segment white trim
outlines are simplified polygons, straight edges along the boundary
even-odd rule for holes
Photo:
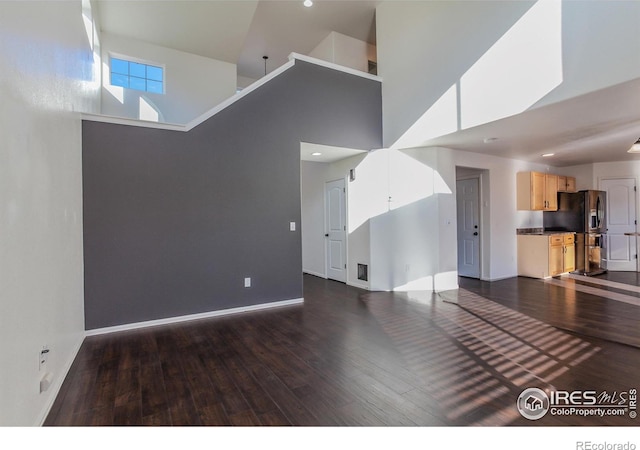
[[[110,59],[114,58],[130,62],[164,68],[163,69],[163,76],[166,72],[166,64],[144,59],[139,58],[112,51],[107,52],[109,59],[109,73],[111,73],[111,68]]]
[[[324,274],[317,272],[304,269],[303,268],[303,273],[304,273],[321,278],[326,279],[328,279],[327,278],[326,274]]]
[[[504,280],[511,278],[516,278],[518,277],[517,273],[516,275],[510,275],[498,277],[490,278],[486,278],[480,280],[484,281],[492,282]]]
[[[81,113],[81,119],[95,122],[99,122],[140,127],[152,128],[184,132],[188,131],[184,125],[166,123],[127,118],[103,115],[99,114]]]
[[[208,312],[148,321],[127,324],[89,330],[85,331],[85,336],[90,336],[101,335],[115,332],[131,330],[150,327],[154,326],[171,324],[201,319],[231,315],[241,313],[281,307],[301,304],[304,302],[304,298],[293,299],[266,303],[241,307],[212,311]]]
[[[71,356],[67,361],[58,375],[52,389],[49,399],[42,410],[36,421],[35,426],[42,427],[50,412],[58,396],[64,381],[70,370],[72,365],[76,358],[84,341],[85,336],[83,334],[75,346],[75,351],[71,351]]]
[[[252,92],[295,65],[295,61],[290,60],[290,61],[286,63],[250,85],[210,110],[190,122],[186,126],[186,132],[194,128],[218,113],[242,98]]]
[[[361,71],[319,59],[305,55],[299,54],[294,52],[289,55],[289,60],[298,60],[321,66],[346,73],[379,82],[384,81],[380,76],[374,75]]]
[[[194,119],[185,125],[172,124],[109,116],[98,114],[94,114],[82,113],[80,117],[84,120],[134,126],[186,132],[194,128],[233,104],[242,98],[295,65],[295,61],[298,60],[328,68],[375,81],[382,82],[382,78],[374,75],[307,56],[295,53],[290,53],[288,62],[281,66],[232,96],[213,108]]]
[[[346,285],[353,287],[365,290],[370,291],[370,287],[368,285],[364,284],[357,283],[352,281],[347,281]]]

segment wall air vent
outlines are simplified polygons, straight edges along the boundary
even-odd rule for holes
[[[358,263],[357,266],[357,276],[358,280],[368,281],[368,265]]]
[[[377,75],[377,62],[376,62],[369,60],[368,63],[368,73],[372,75]]]

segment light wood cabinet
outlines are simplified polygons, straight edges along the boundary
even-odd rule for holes
[[[576,255],[575,234],[565,234],[564,243],[564,265],[563,272],[571,272],[576,270]]]
[[[575,233],[557,233],[559,234],[522,235],[518,235],[518,275],[536,278],[546,278],[555,276],[575,270]]]
[[[549,238],[549,270],[550,276],[553,276],[568,272],[575,270],[575,234],[560,234],[558,235],[551,235]]]
[[[521,172],[517,173],[517,210],[532,210],[553,211],[557,210],[558,175],[541,173],[542,172]]]
[[[558,183],[557,192],[576,192],[576,181],[575,177],[573,177],[558,175]]]

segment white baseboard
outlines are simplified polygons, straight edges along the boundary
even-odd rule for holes
[[[491,278],[483,278],[480,280],[485,281],[493,282],[517,277],[519,275],[508,275],[510,276],[506,276]]]
[[[85,331],[85,336],[90,336],[101,335],[110,333],[137,329],[161,325],[171,324],[207,318],[217,317],[241,313],[294,305],[301,304],[304,302],[303,298],[293,299],[240,307],[195,314],[167,318],[127,324],[89,330]]]
[[[370,290],[368,284],[361,283],[357,283],[352,281],[347,281],[346,284],[350,286],[365,290]]]
[[[321,273],[308,270],[303,270],[303,273],[315,276],[320,278],[327,279],[327,278],[326,274]]]
[[[79,352],[84,340],[84,335],[76,342],[74,351],[72,351],[70,356],[63,367],[60,374],[55,377],[55,382],[52,387],[50,396],[48,400],[36,421],[35,426],[42,427],[50,412],[58,396],[64,381]]]

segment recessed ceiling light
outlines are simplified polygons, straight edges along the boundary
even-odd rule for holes
[[[554,153],[546,153],[541,155],[543,157],[549,157],[554,156]]]
[[[315,152],[310,155],[312,156],[320,156],[323,154],[320,152]]]
[[[640,137],[631,147],[628,151],[630,153],[640,153]]]
[[[498,140],[498,138],[492,137],[488,137],[490,138],[485,138],[483,141],[484,143],[488,143],[493,142]]]
[[[314,3],[310,0],[305,0],[303,4],[304,4],[305,7],[311,7],[313,4]]]

